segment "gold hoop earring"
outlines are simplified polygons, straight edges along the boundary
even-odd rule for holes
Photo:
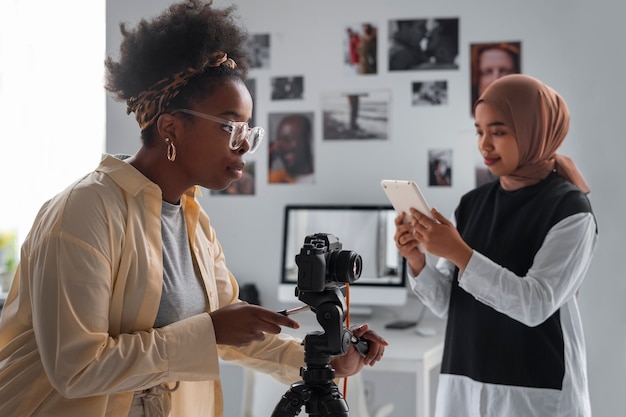
[[[176,158],[176,149],[173,143],[169,138],[165,138],[165,142],[167,143],[167,158],[169,161],[174,162]]]

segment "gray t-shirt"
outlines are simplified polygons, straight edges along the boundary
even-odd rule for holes
[[[158,313],[153,327],[158,328],[206,311],[207,300],[203,286],[193,264],[182,206],[168,203],[163,200],[162,205],[161,221],[163,252],[163,288]],[[136,392],[134,397],[129,416],[136,417],[144,417],[144,398],[157,396],[153,401],[162,402],[160,396],[165,394],[157,387],[150,389]]]
[[[207,299],[200,279],[194,268],[185,221],[181,205],[176,205],[163,201],[161,218],[162,224],[163,259],[163,289],[159,309],[154,326],[157,328],[206,311]]]

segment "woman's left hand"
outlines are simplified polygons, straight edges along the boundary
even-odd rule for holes
[[[366,365],[372,366],[377,362],[381,360],[383,356],[385,348],[389,344],[386,340],[370,329],[366,323],[358,326],[352,326],[350,329],[355,337],[367,340],[369,343],[369,348],[364,358],[351,342],[348,352],[342,356],[337,356],[332,359],[332,366],[335,370],[337,377],[343,377],[353,375],[357,373]]]
[[[414,239],[422,244],[426,251],[434,255],[448,259],[456,265],[459,269],[464,270],[473,252],[472,248],[465,243],[453,223],[446,218],[434,208],[430,209],[434,219],[432,219],[413,208],[412,207],[411,214],[412,218],[410,224],[412,228],[412,235]]]

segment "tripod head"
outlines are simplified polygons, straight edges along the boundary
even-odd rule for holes
[[[298,415],[303,404],[309,416],[349,417],[349,408],[334,382],[335,372],[330,364],[332,356],[341,356],[347,353],[352,342],[364,356],[368,348],[367,341],[357,339],[344,324],[346,319],[345,313],[346,307],[345,299],[338,282],[353,282],[360,277],[362,263],[360,255],[349,251],[341,251],[341,244],[335,236],[327,234],[316,234],[305,237],[305,243],[296,259],[298,267],[298,284],[295,295],[310,307],[323,331],[308,332],[303,341],[305,366],[300,369],[302,380],[292,385],[288,391],[284,394],[274,410],[272,417],[288,417]]]
[[[303,301],[311,306],[311,310],[316,314],[317,321],[323,329],[323,332],[313,332],[306,335],[308,336],[324,336],[314,339],[320,339],[315,348],[316,351],[330,355],[341,355],[346,354],[350,344],[352,333],[344,326],[345,318],[345,300],[339,288],[327,289],[318,294],[306,293],[301,293],[299,297],[301,301]]]

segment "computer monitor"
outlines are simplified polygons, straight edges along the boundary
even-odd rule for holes
[[[350,285],[350,308],[353,313],[369,314],[374,306],[393,306],[404,305],[407,300],[408,289],[406,285],[406,260],[399,255],[394,241],[395,227],[394,220],[396,214],[393,208],[387,205],[286,205],[284,213],[284,223],[282,247],[282,259],[281,278],[278,295],[279,301],[287,303],[299,303],[295,293],[298,280],[298,269],[295,259],[304,244],[306,236],[318,233],[328,233],[337,237],[342,244],[342,250],[357,252],[362,257],[362,270],[360,278]]]

